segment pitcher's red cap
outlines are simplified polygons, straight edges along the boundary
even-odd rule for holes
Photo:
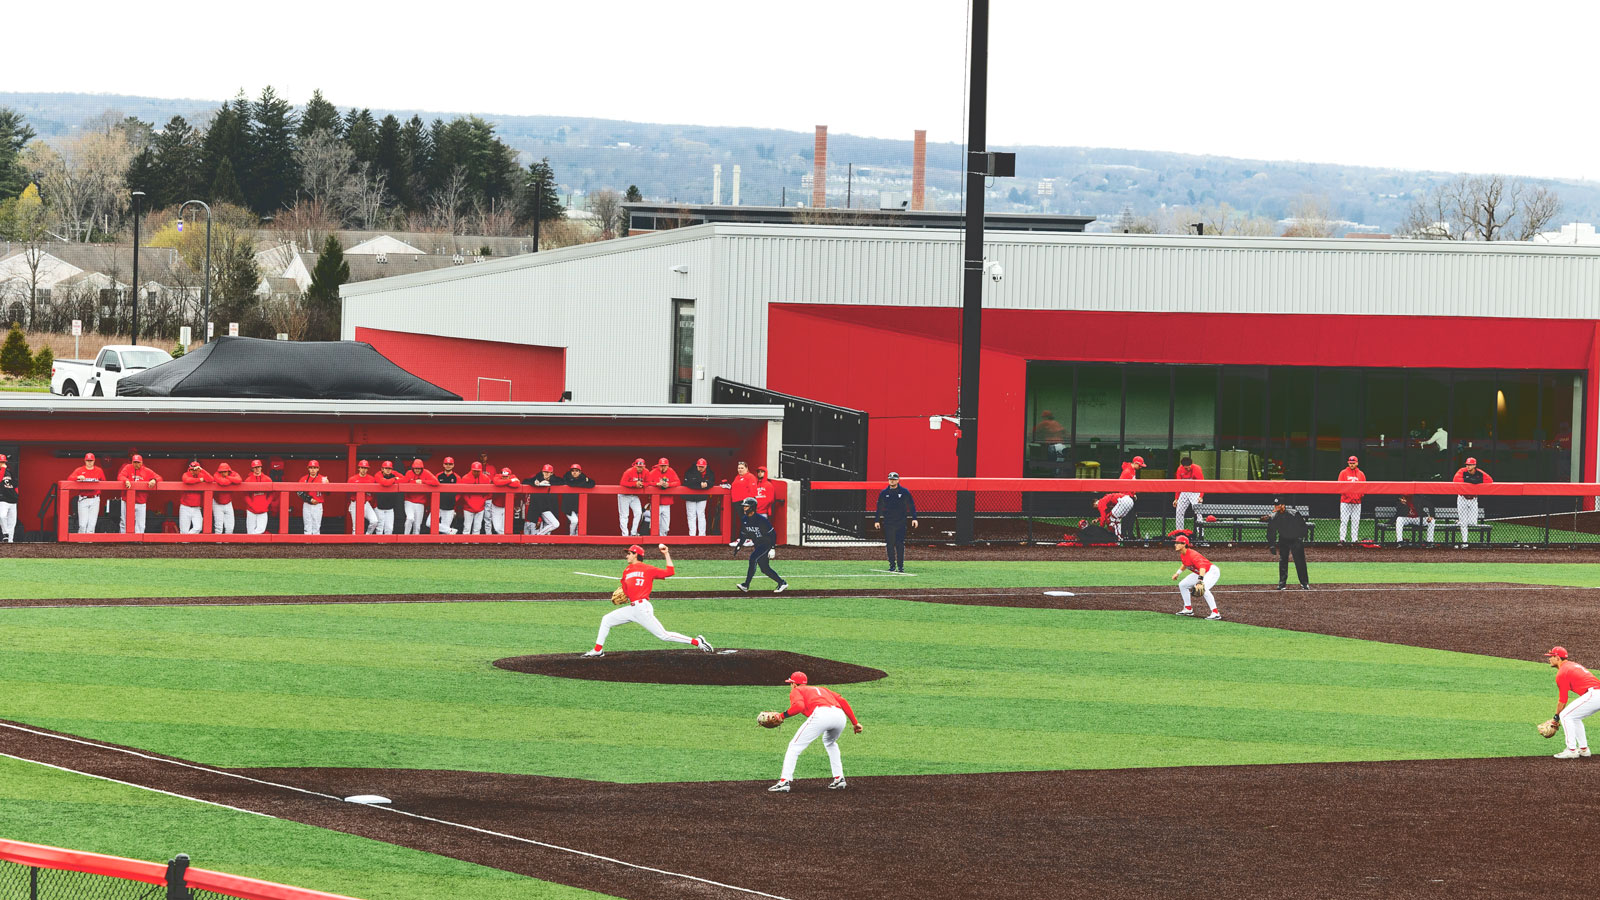
[[[642,546],[635,544],[628,547],[628,552],[636,554],[642,557],[645,552]]]
[[[805,672],[800,671],[795,671],[785,682],[798,685],[804,685],[808,683],[808,678]]]
[[[1563,647],[1558,645],[1551,648],[1545,655],[1548,657],[1554,657],[1560,659],[1569,659],[1567,650]]]

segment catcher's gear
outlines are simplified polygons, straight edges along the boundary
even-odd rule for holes
[[[1549,738],[1553,737],[1559,727],[1558,719],[1553,718],[1539,724],[1537,728],[1540,735],[1545,738]]]
[[[757,719],[757,723],[763,727],[770,728],[774,728],[781,724],[782,717],[780,713],[773,711],[763,711],[758,714]]]
[[[629,601],[621,585],[614,589],[611,595],[611,602],[615,605],[622,605],[628,603]]]

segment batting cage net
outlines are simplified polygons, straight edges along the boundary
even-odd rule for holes
[[[227,897],[242,900],[349,900],[353,898],[189,867],[187,856],[181,854],[165,864],[0,839],[0,900],[222,900]]]
[[[1180,529],[1195,540],[1216,544],[1266,544],[1269,521],[1278,503],[1305,520],[1308,543],[1395,546],[1544,547],[1600,546],[1600,484],[1407,482],[1185,481],[1166,479],[972,479],[907,477],[900,482],[915,497],[916,527],[906,527],[906,543],[952,543],[963,533],[958,516],[960,494],[971,492],[973,542],[1110,546],[1166,543]],[[815,481],[802,485],[802,544],[833,547],[882,540],[897,520],[878,521],[877,500],[883,482]]]

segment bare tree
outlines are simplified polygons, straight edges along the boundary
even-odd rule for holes
[[[319,130],[297,141],[295,158],[302,171],[302,189],[309,202],[327,209],[347,194],[355,165],[355,154],[341,139],[325,130]]]
[[[111,217],[127,207],[130,194],[123,179],[133,155],[124,130],[113,130],[108,133],[96,132],[83,133],[67,141],[61,153],[42,142],[31,143],[25,153],[25,164],[41,185],[51,216],[72,238],[86,242],[92,240],[97,229],[103,234],[111,231]]]
[[[362,166],[349,178],[340,201],[342,206],[348,211],[348,217],[355,226],[363,230],[369,230],[379,227],[385,216],[388,197],[387,174],[377,172],[370,164]]]
[[[429,215],[435,227],[452,234],[459,233],[462,209],[467,193],[467,174],[464,166],[457,165],[452,171],[449,177],[433,192],[429,205]]]
[[[304,301],[303,295],[290,296],[273,296],[262,303],[262,313],[266,320],[277,333],[287,334],[290,341],[303,340],[310,325],[310,311]]]
[[[1412,237],[1470,241],[1529,240],[1545,228],[1561,212],[1561,199],[1549,188],[1500,175],[1462,176],[1450,182],[1441,184],[1417,198],[1402,225],[1402,232]]]
[[[9,300],[26,302],[28,311],[27,328],[36,329],[41,281],[48,276],[49,246],[50,235],[45,225],[46,211],[35,186],[29,185],[18,198],[7,206],[9,214],[4,225],[9,239],[20,245],[25,278],[9,278],[0,286]]]
[[[1301,196],[1289,210],[1288,224],[1283,233],[1284,237],[1332,237],[1334,229],[1328,201],[1325,197]]]
[[[611,189],[602,189],[588,196],[588,209],[597,217],[603,240],[615,237],[623,212],[621,195]]]
[[[480,199],[473,200],[473,213],[469,224],[474,234],[489,236],[511,236],[517,234],[515,207],[491,199],[486,203]]]
[[[298,200],[288,208],[277,213],[270,226],[271,239],[286,251],[291,246],[313,251],[322,245],[328,234],[338,229],[341,223],[336,212],[321,200],[307,197]],[[291,260],[284,258],[282,263],[286,266]]]

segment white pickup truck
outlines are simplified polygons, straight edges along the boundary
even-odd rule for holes
[[[157,348],[133,345],[109,345],[102,348],[95,360],[55,359],[52,371],[51,393],[64,396],[115,396],[117,382],[121,377],[171,361],[171,355]]]

